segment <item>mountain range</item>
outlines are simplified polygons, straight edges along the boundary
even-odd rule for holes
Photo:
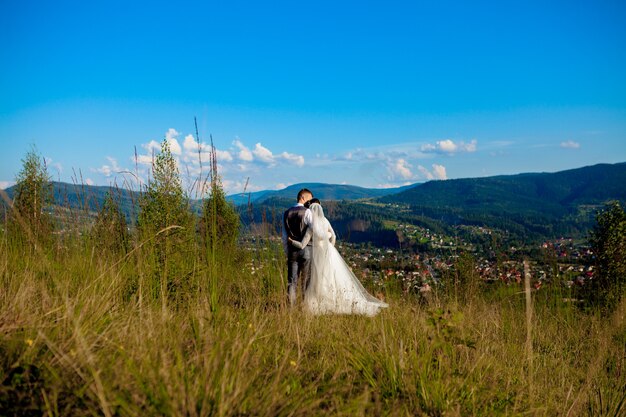
[[[530,173],[514,175],[437,181],[433,181],[378,199],[382,203],[409,205],[412,214],[438,219],[444,224],[460,224],[488,226],[506,230],[524,237],[534,238],[555,237],[561,235],[585,236],[595,221],[595,214],[607,201],[616,200],[624,204],[626,200],[626,163],[602,164],[552,173]]]
[[[239,207],[243,224],[267,222],[267,213],[274,213],[274,217],[294,202],[299,189],[308,188],[329,208],[328,217],[351,235],[357,230],[365,241],[369,238],[368,230],[373,232],[385,230],[385,224],[401,222],[419,224],[442,230],[458,225],[472,225],[492,227],[529,239],[538,239],[563,235],[584,235],[592,225],[596,210],[611,199],[626,203],[626,162],[614,164],[602,164],[552,173],[527,173],[515,175],[432,181],[396,188],[376,189],[340,184],[307,183],[295,184],[281,190],[269,190],[250,193],[229,195],[228,200]],[[140,192],[101,186],[78,185],[59,182],[53,182],[55,205],[97,211],[108,191],[115,190],[119,196],[121,208],[132,224],[136,214]],[[201,206],[199,200],[192,200],[191,205],[197,212]],[[6,193],[12,197],[16,187],[10,187]]]
[[[339,202],[325,201],[324,196],[320,198],[335,229],[345,239],[364,242],[369,241],[386,245],[397,244],[397,238],[390,225],[405,224],[417,225],[445,234],[459,234],[459,226],[481,226],[501,231],[513,241],[531,242],[563,236],[584,238],[593,226],[596,214],[608,201],[616,200],[626,204],[626,163],[602,164],[552,173],[528,173],[478,178],[430,181],[393,190],[390,194],[362,199],[345,199]],[[290,193],[269,195],[257,200],[242,218],[245,222],[258,224],[273,216],[274,229],[280,228],[280,221],[275,219],[283,210],[294,202],[298,187],[305,185],[318,197],[318,191],[314,185],[299,184],[293,186]]]
[[[275,198],[286,198],[295,200],[297,194],[300,189],[305,188],[314,191],[315,197],[321,200],[352,200],[381,197],[399,193],[417,185],[415,184],[394,188],[366,188],[357,186],[341,184],[309,183],[301,183],[292,185],[280,190],[267,190],[255,192],[229,195],[227,199],[236,205],[242,205],[250,203],[261,203],[264,201]]]
[[[602,164],[552,173],[529,173],[514,175],[479,178],[457,179],[442,181],[431,181],[382,198],[381,201],[433,207],[463,207],[468,210],[488,210],[496,204],[507,211],[532,210],[540,211],[553,210],[559,211],[564,208],[585,204],[594,204],[601,203],[608,199],[626,200],[626,162],[617,164]]]

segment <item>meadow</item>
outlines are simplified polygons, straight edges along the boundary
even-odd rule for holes
[[[558,283],[531,292],[530,286],[483,284],[468,258],[461,256],[452,273],[427,300],[414,293],[405,293],[394,279],[382,279],[382,288],[366,281],[364,285],[391,305],[375,318],[355,316],[314,316],[286,304],[286,266],[279,239],[266,228],[259,228],[253,245],[238,243],[239,217],[225,200],[214,156],[211,163],[210,197],[202,201],[201,217],[192,213],[166,140],[153,163],[152,177],[139,195],[137,222],[128,228],[114,194],[108,194],[94,219],[87,203],[79,207],[51,205],[51,192],[44,162],[33,150],[26,156],[13,201],[1,190],[5,213],[0,229],[0,416],[314,416],[318,415],[463,416],[523,415],[552,416],[617,416],[626,413],[626,298],[609,312],[582,311]]]
[[[150,280],[160,273],[150,252],[154,239],[137,242],[126,254],[107,249],[84,234],[60,235],[47,247],[3,232],[0,248],[0,415],[95,416],[312,416],[317,415],[466,416],[520,415],[547,416],[624,416],[626,389],[626,344],[625,303],[608,316],[579,311],[556,290],[533,291],[529,311],[522,287],[482,288],[462,300],[437,293],[429,302],[393,290],[393,284],[381,290],[391,307],[374,318],[351,316],[313,316],[285,305],[286,269],[280,245],[268,239],[247,250],[217,251],[208,256],[200,249],[176,258],[186,285],[178,288],[177,297],[147,295]]]

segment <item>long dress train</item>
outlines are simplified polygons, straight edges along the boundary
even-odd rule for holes
[[[309,285],[305,293],[304,302],[306,310],[314,314],[358,314],[373,316],[389,305],[369,294],[345,262],[335,247],[335,234],[330,224],[324,215],[321,205],[313,203],[310,208],[313,215],[313,220],[302,242],[290,242],[295,246],[304,247],[312,237],[313,241],[311,275]]]

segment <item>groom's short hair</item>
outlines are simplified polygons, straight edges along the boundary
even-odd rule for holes
[[[310,194],[311,196],[313,195],[311,191],[306,188],[304,188],[299,191],[297,196],[297,200],[300,201],[300,200],[304,194]]]

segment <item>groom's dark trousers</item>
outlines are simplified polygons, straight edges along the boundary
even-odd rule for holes
[[[300,250],[296,248],[293,249],[289,248],[288,253],[288,293],[289,301],[292,306],[296,304],[296,297],[299,278],[304,279],[304,288],[308,287],[311,267],[311,255],[312,249],[310,245]]]
[[[287,253],[288,275],[288,295],[290,304],[294,306],[296,302],[296,297],[299,278],[303,279],[305,290],[308,285],[311,267],[311,259],[312,249],[310,244],[304,248],[300,250],[292,245],[288,245]],[[305,235],[307,228],[305,221],[306,209],[303,205],[299,204],[290,208],[284,213],[283,220],[283,226],[287,237],[297,241],[302,241]]]

